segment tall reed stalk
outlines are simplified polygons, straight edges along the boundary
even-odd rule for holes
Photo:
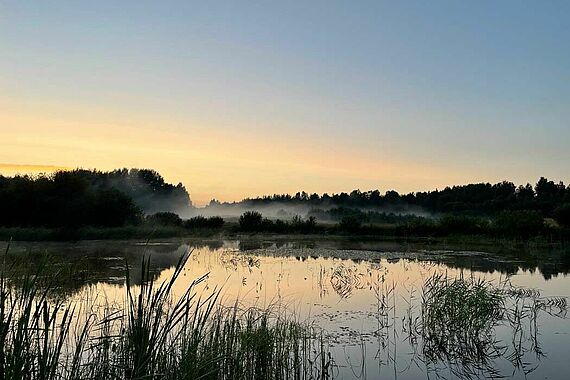
[[[237,302],[231,307],[224,307],[220,301],[220,291],[216,290],[203,298],[198,296],[197,287],[208,275],[195,279],[180,296],[173,296],[173,287],[182,272],[191,252],[187,252],[180,259],[171,277],[165,282],[156,284],[150,271],[150,259],[143,260],[141,272],[142,282],[137,288],[132,284],[130,271],[127,266],[124,308],[108,307],[101,314],[71,302],[67,304],[59,297],[52,297],[55,290],[42,275],[42,269],[18,278],[10,275],[4,264],[0,278],[0,380],[103,379],[139,380],[146,379],[327,379],[332,377],[334,363],[321,336],[310,326],[283,315],[274,314],[271,309],[240,309]]]

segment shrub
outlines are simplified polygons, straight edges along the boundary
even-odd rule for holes
[[[278,233],[287,233],[289,229],[289,224],[286,222],[280,219],[276,219],[273,225],[273,232]]]
[[[537,234],[542,232],[544,228],[544,220],[542,215],[540,212],[532,210],[521,210],[519,211],[505,211],[501,213],[495,218],[494,225],[495,229],[501,234],[513,236],[521,236],[526,237]]]
[[[483,232],[485,225],[485,221],[478,218],[468,216],[454,215],[444,215],[439,221],[439,227],[440,233],[445,234],[475,234]]]
[[[155,225],[166,226],[182,226],[182,220],[177,214],[170,212],[159,212],[154,214],[150,215],[146,218],[148,222]]]
[[[565,203],[557,208],[554,212],[554,218],[559,225],[563,227],[570,228],[570,203]]]
[[[418,217],[399,227],[397,230],[399,234],[403,234],[407,235],[410,234],[419,236],[423,236],[432,235],[436,232],[437,228],[436,223],[431,219],[422,217]]]
[[[239,221],[240,229],[244,231],[260,231],[262,227],[263,223],[263,219],[262,214],[256,211],[246,211],[240,216]]]
[[[273,221],[267,218],[263,218],[260,227],[255,230],[258,231],[273,231],[274,229],[274,225]]]
[[[293,218],[291,225],[292,230],[297,232],[304,233],[310,233],[315,232],[316,228],[316,219],[314,216],[310,216],[305,220],[304,220],[299,216],[298,215]]]
[[[349,232],[354,233],[352,232],[357,232],[361,229],[362,225],[361,219],[357,217],[353,216],[344,216],[341,220],[339,224],[339,228],[343,231]]]
[[[197,216],[184,221],[183,226],[189,229],[206,228],[217,229],[221,228],[225,223],[224,218],[217,216],[207,218],[202,216]]]

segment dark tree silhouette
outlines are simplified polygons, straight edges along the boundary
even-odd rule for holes
[[[141,211],[127,195],[114,188],[93,187],[84,177],[77,172],[58,172],[51,176],[42,176],[35,178],[28,176],[19,176],[12,178],[0,177],[0,226],[39,227],[58,227],[102,226],[113,227],[133,223],[138,223],[141,219]]]
[[[570,202],[570,187],[566,187],[562,182],[556,183],[543,177],[539,179],[535,187],[529,184],[517,186],[511,182],[505,181],[494,184],[486,183],[481,183],[447,187],[441,190],[410,193],[402,195],[392,190],[388,191],[383,194],[378,190],[362,191],[357,189],[347,193],[343,192],[330,195],[325,193],[321,196],[314,194],[309,195],[303,191],[294,195],[282,194],[245,199],[240,202],[228,203],[215,203],[215,207],[230,207],[255,209],[274,204],[278,204],[282,207],[303,205],[316,210],[345,209],[367,209],[371,211],[381,212],[406,213],[420,210],[426,212],[437,214],[445,214],[450,213],[493,217],[504,211],[525,210],[532,210],[540,212],[544,217],[551,217],[554,210],[563,203]]]
[[[183,222],[184,227],[190,229],[196,229],[203,228],[218,229],[222,227],[225,223],[224,218],[217,216],[207,218],[202,216],[197,216],[187,220]]]
[[[566,203],[562,205],[555,209],[554,214],[554,218],[559,225],[568,228],[570,228],[570,203]]]
[[[189,196],[183,184],[173,185],[169,184],[155,171],[147,169],[123,169],[106,172],[79,169],[71,171],[60,171],[51,175],[4,177],[0,176],[0,226],[56,227],[107,226],[112,227],[139,223],[143,213],[185,211],[191,204]]]
[[[182,226],[183,221],[177,214],[170,212],[160,212],[153,214],[146,217],[147,222],[151,224],[163,226]]]
[[[257,231],[261,230],[263,219],[262,214],[258,212],[254,211],[246,211],[240,216],[239,221],[240,228],[245,231]]]

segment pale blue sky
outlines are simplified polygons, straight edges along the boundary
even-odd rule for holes
[[[462,1],[230,2],[4,1],[0,3],[0,107],[5,116],[0,116],[0,131],[15,134],[19,128],[36,140],[20,138],[0,156],[0,163],[102,167],[139,165],[156,166],[172,179],[184,181],[197,192],[225,198],[301,189],[323,192],[373,187],[417,190],[463,181],[510,179],[517,182],[535,181],[539,175],[570,181],[570,1]],[[99,124],[125,137],[140,131],[152,145],[155,130],[166,131],[191,149],[211,151],[210,145],[231,146],[239,136],[254,146],[279,146],[281,163],[288,154],[304,157],[289,167],[259,158],[245,150],[233,152],[225,161],[205,156],[136,159],[119,150],[86,154],[84,161],[72,159],[73,142],[56,149],[49,145],[59,134],[89,140]],[[347,164],[343,172],[322,173],[331,154]],[[433,176],[414,180],[414,174],[424,168],[435,169]],[[189,167],[196,173],[215,172],[211,178],[191,176]],[[351,176],[350,165],[368,167]],[[379,162],[388,166],[387,172],[375,173]],[[267,178],[257,188],[250,183],[260,177]],[[399,173],[413,167],[407,176]],[[309,169],[299,170],[305,161]]]

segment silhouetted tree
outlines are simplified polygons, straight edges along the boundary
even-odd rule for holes
[[[31,177],[27,176],[18,176],[10,178],[0,177],[0,226],[68,228],[75,228],[85,226],[102,226],[113,227],[140,222],[142,214],[130,197],[116,189],[93,186],[80,171],[73,171],[69,172],[58,172],[50,176]]]
[[[315,209],[341,208],[350,209],[371,209],[377,212],[381,209],[388,209],[392,212],[403,213],[409,209],[426,211],[438,214],[443,213],[484,216],[493,217],[504,211],[513,210],[533,210],[541,212],[543,216],[548,217],[552,215],[553,210],[562,203],[570,202],[570,190],[562,182],[556,183],[543,177],[539,180],[534,188],[529,184],[517,187],[514,183],[507,181],[499,182],[495,184],[481,183],[447,187],[442,190],[412,193],[402,195],[392,190],[387,191],[382,195],[379,190],[362,191],[357,188],[349,193],[343,192],[331,195],[324,193],[320,198],[317,193],[309,195],[305,192],[298,192],[293,196],[285,194],[278,194],[245,200],[230,204],[235,207],[249,207],[254,208],[261,205],[265,206],[275,202],[279,203],[281,207],[289,205],[306,205]]]
[[[352,233],[358,232],[361,228],[362,227],[362,223],[360,219],[354,216],[347,216],[343,217],[339,224],[339,228],[343,231],[349,232]]]
[[[193,229],[202,228],[220,229],[225,223],[224,218],[217,216],[207,218],[202,216],[197,216],[184,221],[183,225],[186,228]]]
[[[482,219],[470,216],[458,215],[451,215],[449,214],[444,216],[438,221],[438,225],[440,234],[479,234],[485,232],[486,226],[487,228],[487,223]]]
[[[152,214],[146,217],[147,222],[157,225],[166,226],[181,226],[183,222],[181,218],[177,214],[170,212],[160,212]]]
[[[554,218],[559,225],[568,228],[570,228],[570,203],[566,203],[556,208],[554,212]]]
[[[240,216],[239,221],[240,228],[244,231],[258,231],[261,229],[263,220],[262,214],[256,211],[246,211]]]
[[[499,233],[504,235],[528,237],[528,236],[535,235],[542,232],[544,228],[544,219],[540,212],[529,210],[523,210],[521,211],[503,211],[497,216],[494,222],[494,226]]]

